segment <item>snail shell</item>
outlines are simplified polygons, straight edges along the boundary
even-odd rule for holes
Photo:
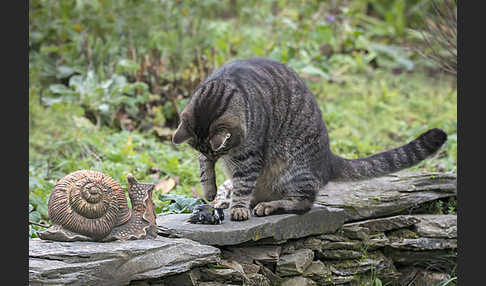
[[[131,216],[131,212],[127,202],[125,192],[119,184],[112,178],[104,173],[88,170],[81,170],[72,173],[59,180],[51,193],[48,205],[48,212],[51,222],[75,233],[77,233],[99,240],[108,235],[114,227],[123,224],[129,220]]]

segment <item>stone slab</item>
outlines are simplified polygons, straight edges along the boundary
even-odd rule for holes
[[[423,237],[448,238],[457,238],[457,215],[416,215],[414,216],[410,216],[419,219],[419,223],[414,226],[414,231],[418,234]]]
[[[330,182],[322,189],[319,192],[315,203],[330,207],[339,208],[345,210],[347,218],[346,222],[352,222],[366,219],[382,217],[400,213],[423,203],[443,198],[456,196],[457,177],[455,173],[442,173],[401,171],[390,175],[368,180],[353,182]]]
[[[375,234],[378,233],[397,229],[401,228],[405,228],[411,226],[421,221],[417,217],[402,215],[397,216],[387,217],[383,218],[373,219],[346,224],[345,223],[344,227],[357,226],[368,228],[371,234]]]
[[[281,252],[281,246],[269,245],[265,245],[261,246],[235,247],[229,246],[222,250],[222,254],[223,258],[237,261],[241,263],[253,263],[253,261],[258,261],[262,263],[267,263],[276,262],[279,260]]]
[[[186,239],[170,239],[162,237],[151,240],[140,240],[105,242],[58,242],[35,239],[29,239],[29,285],[127,285],[134,280],[146,280],[155,279],[188,271],[192,268],[210,263],[219,263],[220,250],[214,247],[205,245]]]
[[[401,285],[413,285],[417,286],[440,285],[452,285],[452,283],[446,283],[444,282],[452,278],[449,273],[445,273],[430,271],[413,267],[406,267],[400,271],[402,274],[398,282]]]
[[[208,245],[235,245],[250,241],[257,241],[266,238],[271,238],[277,241],[303,237],[316,234],[332,233],[342,226],[345,219],[345,215],[343,210],[324,206],[315,205],[310,211],[302,215],[290,214],[273,215],[264,217],[251,216],[250,220],[244,221],[232,221],[228,219],[229,217],[228,209],[225,210],[225,219],[222,224],[217,225],[197,224],[192,224],[187,221],[191,214],[181,214],[159,215],[157,219],[158,231],[159,235],[170,237],[181,237],[190,239]]]
[[[433,238],[420,237],[415,239],[402,239],[399,241],[390,242],[389,246],[396,249],[413,250],[419,251],[420,250],[436,250],[453,249],[457,249],[457,239]]]
[[[290,276],[299,275],[303,273],[312,262],[314,258],[314,252],[309,249],[301,249],[291,254],[283,255],[277,263],[276,268],[276,274],[282,277],[286,276]]]

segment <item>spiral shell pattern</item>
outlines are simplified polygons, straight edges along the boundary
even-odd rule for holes
[[[100,240],[111,232],[114,226],[120,225],[128,220],[131,214],[129,209],[124,191],[118,183],[109,176],[100,172],[88,170],[81,170],[72,173],[59,180],[51,194],[48,205],[48,211],[51,222],[71,231],[88,236],[96,240]]]

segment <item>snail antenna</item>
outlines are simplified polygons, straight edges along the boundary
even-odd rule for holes
[[[127,179],[130,185],[133,185],[137,183],[137,181],[134,177],[132,173],[128,173],[127,175]]]

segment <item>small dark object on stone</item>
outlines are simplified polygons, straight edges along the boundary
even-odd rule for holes
[[[221,224],[224,219],[224,217],[223,208],[216,208],[211,205],[207,204],[202,204],[196,207],[195,207],[188,221],[191,223],[210,224]]]

